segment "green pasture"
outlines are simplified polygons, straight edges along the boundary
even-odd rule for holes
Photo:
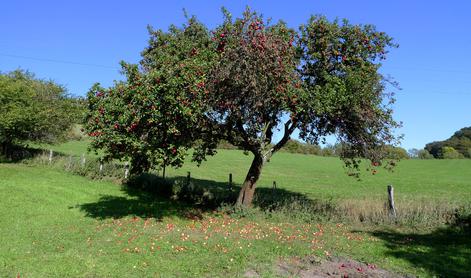
[[[351,226],[340,223],[309,223],[276,220],[259,216],[235,217],[212,212],[201,215],[192,208],[140,192],[125,191],[115,183],[95,181],[46,166],[0,163],[0,197],[2,201],[0,208],[0,277],[107,277],[241,277],[248,271],[255,272],[264,277],[273,277],[281,275],[276,266],[279,259],[297,256],[315,255],[321,258],[332,256],[349,257],[400,273],[406,273],[429,277],[436,275],[444,277],[464,277],[470,274],[471,257],[469,237],[452,228],[439,228],[432,230],[413,232],[384,227]]]
[[[281,259],[314,255],[322,259],[330,256],[351,258],[399,273],[417,275],[421,277],[465,277],[471,275],[471,244],[468,232],[453,226],[434,225],[426,226],[383,224],[321,220],[314,222],[258,213],[229,215],[215,211],[203,212],[194,207],[124,187],[117,183],[87,179],[48,164],[20,163],[0,163],[0,232],[0,277],[154,277],[242,277],[247,273],[257,273],[262,277],[276,277],[281,275],[276,266]],[[399,212],[406,208],[423,209],[418,203],[433,209],[423,214],[434,214],[433,208],[443,206],[448,211],[463,205],[471,205],[471,160],[402,160],[392,173],[380,168],[374,176],[364,169],[360,180],[347,176],[339,158],[285,153],[281,152],[276,154],[263,170],[258,186],[268,188],[276,181],[278,189],[294,193],[302,193],[312,199],[327,200],[340,204],[348,204],[354,213],[379,208],[367,204],[381,204],[386,198],[386,185],[394,185]],[[180,169],[167,169],[167,177],[186,176],[190,171],[192,180],[196,184],[226,186],[230,172],[236,185],[242,183],[252,158],[237,150],[220,150],[199,167],[189,161]],[[88,142],[84,140],[43,147],[67,155],[79,156],[87,152]],[[88,154],[89,159],[96,159],[96,155]]]
[[[277,187],[291,191],[303,193],[312,198],[331,199],[335,200],[342,199],[386,199],[386,185],[394,185],[396,198],[401,201],[408,202],[420,201],[426,203],[434,203],[438,201],[457,203],[463,203],[471,201],[471,159],[440,160],[436,159],[424,160],[413,159],[400,161],[395,169],[391,172],[379,167],[375,175],[366,170],[368,163],[363,163],[360,180],[347,175],[342,161],[336,157],[327,157],[279,152],[275,154],[271,160],[263,169],[261,178],[258,183],[258,187],[271,187],[276,180]],[[240,150],[219,150],[216,155],[207,159],[200,167],[190,161],[190,157],[181,169],[174,169],[166,168],[167,176],[186,176],[188,171],[197,182],[213,181],[227,184],[231,172],[235,184],[242,184],[251,162],[251,155],[246,155]],[[87,153],[88,141],[71,141],[60,145],[46,146],[58,152],[79,156],[83,153]]]

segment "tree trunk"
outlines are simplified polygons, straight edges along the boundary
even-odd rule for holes
[[[261,171],[264,163],[262,155],[256,154],[253,159],[252,163],[240,192],[237,201],[236,205],[241,205],[247,207],[251,207],[256,185],[256,183],[260,177]]]
[[[11,157],[9,156],[10,148],[12,145],[13,144],[9,141],[5,141],[3,142],[2,142],[1,146],[2,146],[1,150],[1,154],[2,154],[7,158]]]
[[[6,142],[2,142],[1,145],[1,154],[5,155],[6,157],[7,148],[7,144]]]
[[[134,157],[133,157],[131,161],[131,168],[130,170],[131,174],[136,175],[146,172],[148,172],[151,166],[151,165],[148,159],[143,155],[138,155]]]

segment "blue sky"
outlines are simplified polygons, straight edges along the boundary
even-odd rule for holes
[[[310,14],[322,14],[332,19],[336,17],[349,19],[352,23],[372,23],[393,37],[400,47],[392,50],[381,72],[390,75],[399,82],[402,90],[397,92],[397,101],[395,105],[395,118],[405,124],[398,132],[405,135],[402,146],[406,148],[422,148],[427,142],[446,139],[455,131],[466,126],[471,126],[471,55],[471,23],[469,19],[471,1],[327,1],[170,1],[31,1],[3,1],[1,6],[2,12],[0,19],[0,71],[5,72],[20,68],[27,69],[35,73],[38,77],[52,79],[66,86],[71,94],[83,96],[93,83],[98,82],[107,85],[120,78],[118,61],[138,62],[140,53],[147,44],[147,25],[165,29],[171,24],[179,24],[184,21],[183,8],[211,27],[221,22],[220,6],[226,6],[235,17],[248,5],[274,20],[282,19],[292,27],[306,22]]]

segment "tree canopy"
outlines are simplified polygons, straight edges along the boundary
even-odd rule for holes
[[[28,141],[53,142],[61,138],[69,129],[73,123],[79,122],[80,113],[77,102],[73,99],[67,96],[65,88],[52,81],[47,80],[37,79],[31,72],[17,70],[12,72],[4,74],[0,74],[0,105],[1,109],[0,118],[0,141],[3,153],[7,152],[8,146]]]
[[[454,133],[451,137],[446,140],[442,141],[437,141],[429,143],[424,148],[431,153],[435,158],[448,158],[455,157],[453,158],[464,157],[471,158],[471,127],[465,127]],[[449,147],[458,152],[460,155],[454,153]]]
[[[205,120],[203,110],[206,76],[210,64],[215,53],[211,49],[212,42],[207,29],[193,18],[182,28],[171,27],[168,32],[149,28],[150,37],[149,45],[142,53],[143,58],[140,67],[122,62],[125,81],[117,82],[112,88],[104,88],[97,84],[88,92],[89,108],[86,118],[86,128],[92,139],[92,149],[104,149],[106,159],[131,159],[132,172],[137,173],[147,170],[152,167],[181,166],[187,149],[194,145],[194,141],[200,138],[195,127],[199,125]]]
[[[132,159],[135,172],[144,171],[153,166],[169,165],[180,166],[186,149],[194,148],[193,159],[200,162],[208,155],[214,155],[218,141],[224,140],[253,154],[253,160],[238,199],[238,204],[251,205],[255,187],[263,167],[289,140],[295,130],[299,130],[301,139],[313,144],[319,144],[326,136],[335,135],[342,146],[340,155],[352,169],[358,168],[359,158],[369,158],[376,167],[385,156],[390,145],[398,142],[392,131],[399,125],[392,119],[392,95],[385,92],[387,81],[378,70],[390,47],[396,47],[391,38],[371,25],[353,25],[346,21],[329,21],[323,16],[313,16],[296,31],[282,22],[272,23],[258,14],[247,9],[240,18],[235,19],[224,9],[224,22],[211,31],[193,17],[182,27],[171,26],[168,31],[150,29],[149,46],[143,51],[140,66],[122,63],[126,79],[106,89],[96,85],[89,92],[90,105],[87,120],[87,130],[94,139],[93,148],[105,150],[107,157]],[[281,132],[281,139],[274,141],[276,132]]]

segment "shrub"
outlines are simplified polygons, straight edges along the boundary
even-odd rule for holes
[[[281,150],[286,152],[293,153],[308,154],[315,155],[319,155],[321,154],[321,150],[319,146],[318,145],[303,143],[296,140],[289,140],[286,144]]]
[[[409,155],[406,150],[400,147],[392,146],[386,146],[385,148],[386,154],[386,158],[399,160],[400,159],[408,159],[410,158]]]
[[[237,196],[237,192],[233,191],[228,185],[191,179],[189,180],[185,177],[162,178],[152,174],[144,173],[139,175],[131,177],[125,185],[129,188],[145,191],[153,194],[157,196],[179,201],[207,209],[214,209],[225,203],[234,203]]]
[[[462,206],[457,209],[456,209],[452,223],[452,225],[456,226],[460,228],[469,233],[471,233],[471,205],[467,205],[469,206]]]
[[[218,144],[217,148],[220,149],[230,149],[228,150],[238,149],[237,147],[229,143],[229,142],[225,140],[221,140]]]
[[[418,151],[417,157],[420,159],[432,159],[435,157],[425,149],[421,149],[423,150]]]
[[[442,147],[441,154],[441,158],[446,159],[457,159],[464,158],[464,156],[452,147]]]

